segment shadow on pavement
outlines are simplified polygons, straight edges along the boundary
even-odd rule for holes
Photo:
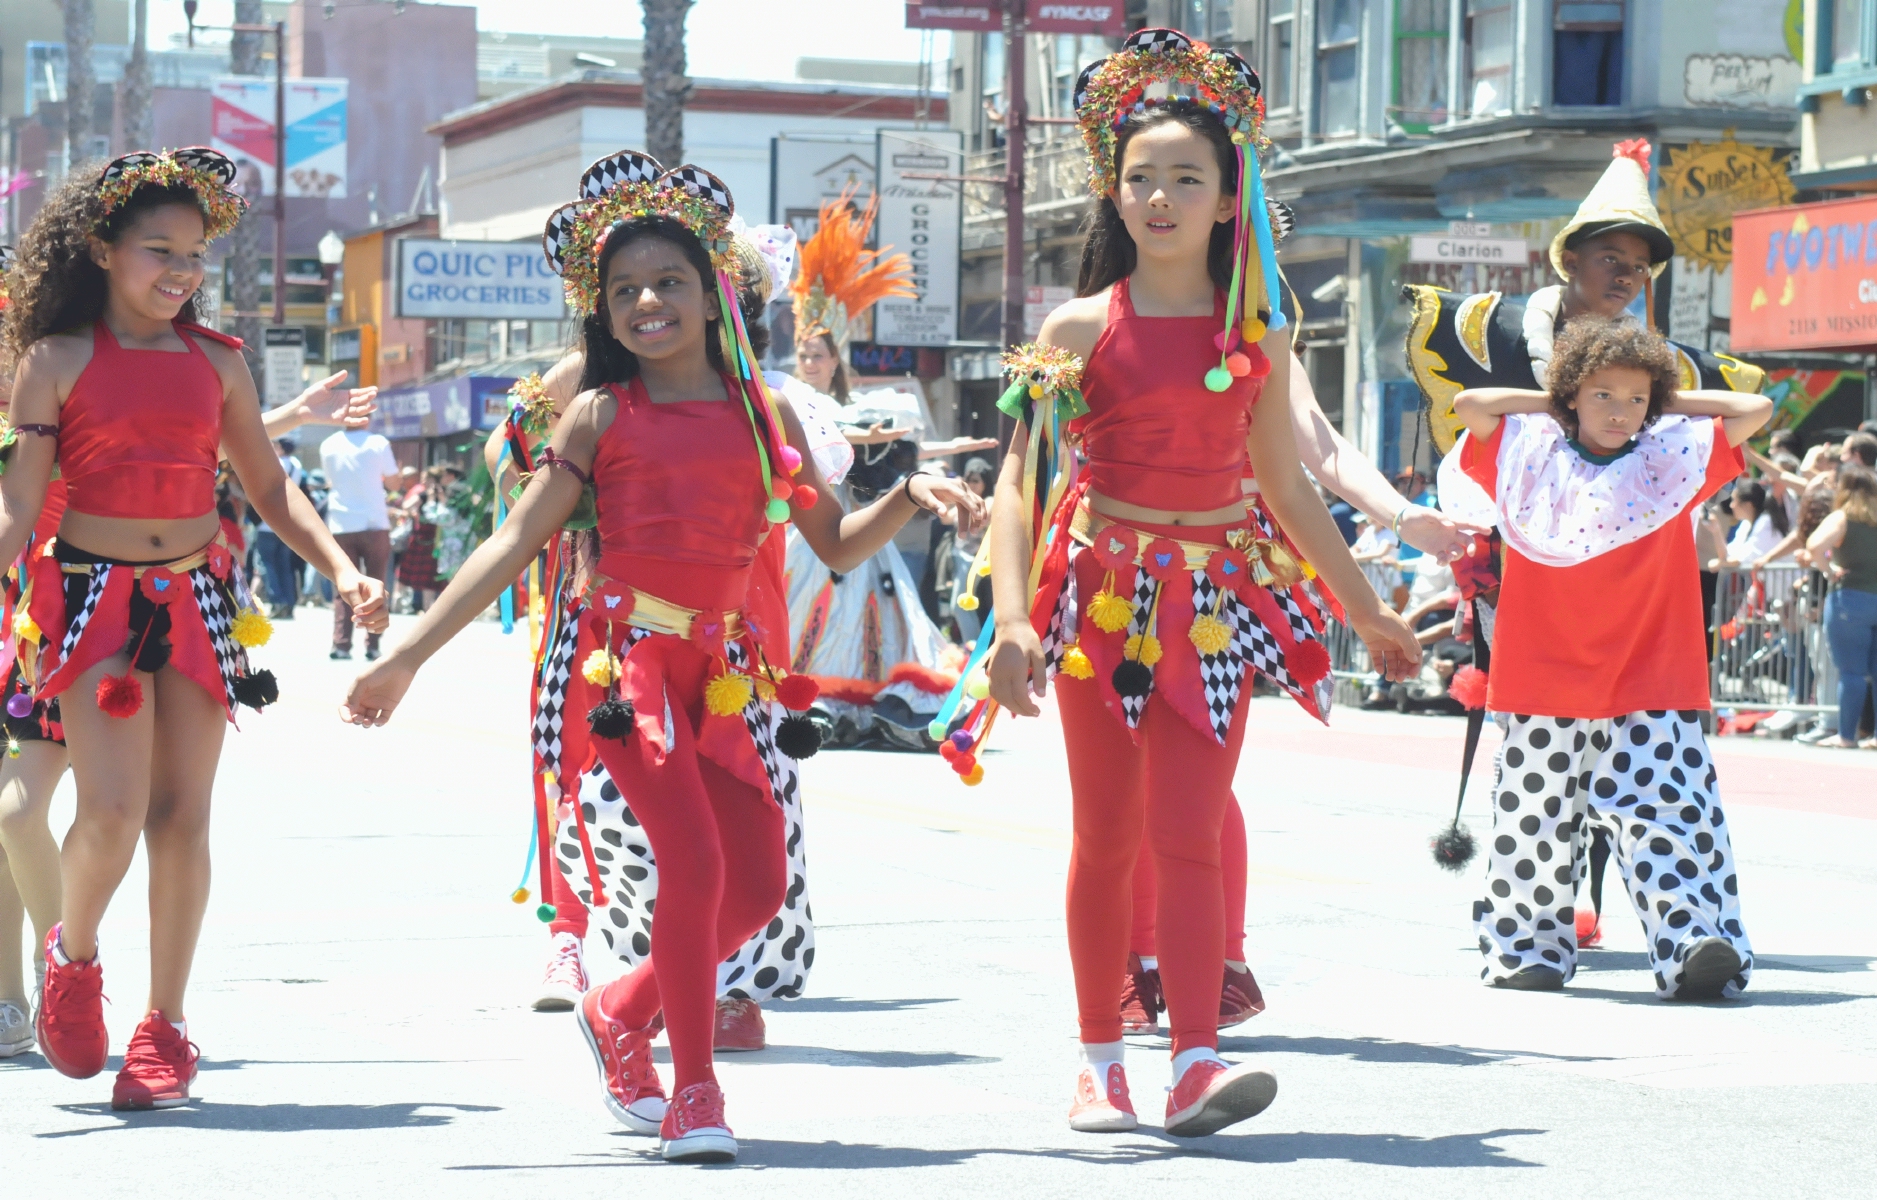
[[[733,1062],[753,1065],[810,1064],[896,1068],[986,1064],[1000,1062],[1000,1058],[941,1051],[880,1051],[770,1044],[764,1051],[735,1055]]]
[[[1424,1138],[1405,1135],[1336,1133],[1279,1133],[1256,1135],[1219,1135],[1184,1142],[1145,1129],[1131,1138],[1106,1139],[1087,1148],[1062,1148],[1025,1151],[984,1148],[934,1149],[834,1142],[743,1141],[740,1162],[717,1169],[875,1170],[952,1166],[983,1158],[1038,1158],[1107,1165],[1201,1157],[1268,1163],[1324,1160],[1409,1168],[1536,1167],[1543,1165],[1512,1156],[1487,1142],[1506,1137],[1543,1135],[1549,1131],[1533,1129],[1500,1129],[1486,1132]],[[637,1162],[663,1164],[653,1143],[640,1151],[620,1151],[579,1162],[466,1164],[445,1168],[454,1171],[520,1171],[614,1166]]]
[[[807,998],[774,1001],[772,1010],[779,1013],[794,1012],[835,1013],[896,1012],[929,1007],[934,1005],[958,1002],[956,998],[860,999],[841,997],[811,997]]]
[[[419,1103],[302,1105],[294,1104],[246,1105],[197,1102],[183,1107],[149,1112],[116,1112],[106,1103],[56,1106],[76,1116],[115,1119],[115,1124],[37,1134],[44,1139],[65,1138],[153,1125],[213,1130],[255,1132],[289,1132],[406,1129],[449,1125],[457,1114],[502,1111],[497,1106]]]
[[[1258,1054],[1291,1053],[1350,1058],[1354,1061],[1377,1063],[1406,1063],[1451,1066],[1487,1065],[1512,1059],[1549,1058],[1557,1061],[1580,1062],[1610,1061],[1610,1056],[1574,1056],[1534,1054],[1526,1051],[1490,1050],[1392,1041],[1377,1038],[1291,1037],[1222,1037],[1219,1044],[1220,1052]]]
[[[1646,991],[1620,991],[1609,989],[1581,987],[1574,982],[1565,987],[1559,995],[1584,999],[1593,999],[1628,1004],[1657,1005],[1678,1005],[1688,1007],[1813,1007],[1877,999],[1869,993],[1851,993],[1831,991],[1768,991],[1750,986],[1735,999],[1727,1000],[1675,1002],[1657,999],[1652,988]]]

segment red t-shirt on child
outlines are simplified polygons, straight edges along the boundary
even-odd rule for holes
[[[1494,628],[1487,704],[1490,710],[1517,714],[1599,719],[1640,711],[1708,709],[1710,702],[1699,570],[1689,509],[1703,502],[1744,470],[1743,452],[1729,444],[1718,417],[1706,477],[1695,498],[1655,533],[1571,567],[1541,566],[1508,546]],[[1497,462],[1507,423],[1502,421],[1492,437],[1481,443],[1467,436],[1461,467],[1491,495],[1497,496]]]

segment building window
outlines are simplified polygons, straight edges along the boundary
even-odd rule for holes
[[[1295,0],[1269,0],[1268,18],[1269,34],[1266,42],[1265,77],[1267,107],[1269,111],[1288,110],[1294,103],[1293,84],[1294,60]]]
[[[1052,76],[1053,110],[1049,115],[1062,116],[1073,115],[1073,94],[1075,82],[1083,68],[1112,52],[1108,40],[1098,35],[1048,34],[1054,46],[1049,52]]]
[[[1618,106],[1623,100],[1623,50],[1625,6],[1620,0],[1554,0],[1553,39],[1553,103],[1562,106]]]
[[[1465,0],[1465,75],[1469,114],[1476,117],[1499,115],[1510,111],[1510,91],[1513,42],[1513,0]]]
[[[1877,64],[1877,5],[1868,0],[1826,0],[1820,12],[1828,21],[1828,28],[1820,30],[1821,42],[1832,71],[1856,69]]]
[[[1395,91],[1393,109],[1396,122],[1409,132],[1422,133],[1448,119],[1448,52],[1451,8],[1447,0],[1397,0],[1395,26]]]
[[[980,112],[981,146],[987,148],[1002,144],[1003,136],[1002,128],[1004,108],[1003,98],[1006,82],[1006,76],[1003,35],[999,34],[984,34],[981,39],[981,50],[979,80],[982,97]]]
[[[1359,125],[1360,49],[1359,40],[1365,0],[1320,0],[1317,15],[1317,61],[1316,88],[1318,133],[1325,136],[1355,134]]]
[[[1175,10],[1182,25],[1182,31],[1216,46],[1226,46],[1234,40],[1233,19],[1234,0],[1178,0]]]

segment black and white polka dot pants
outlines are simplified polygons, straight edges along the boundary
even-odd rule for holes
[[[1576,964],[1574,909],[1578,888],[1586,876],[1590,826],[1604,824],[1612,834],[1615,862],[1643,926],[1658,997],[1672,999],[1681,984],[1681,961],[1694,941],[1718,935],[1740,954],[1743,969],[1723,988],[1729,998],[1745,987],[1752,968],[1751,947],[1741,925],[1734,860],[1705,740],[1695,711],[1650,711],[1597,720],[1512,715],[1502,749],[1487,870],[1487,894],[1473,909],[1487,984],[1495,984],[1527,966],[1551,966],[1572,977]]]

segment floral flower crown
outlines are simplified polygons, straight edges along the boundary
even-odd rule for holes
[[[9,245],[0,245],[0,310],[4,310],[8,302],[8,290],[6,277],[13,267],[16,257],[13,247]]]
[[[136,151],[113,160],[102,171],[99,187],[105,219],[118,210],[143,186],[186,187],[194,192],[205,219],[206,237],[211,241],[233,230],[248,207],[248,201],[231,187],[236,175],[236,166],[226,155],[205,147],[189,147],[170,151]]]
[[[581,176],[580,197],[550,214],[543,236],[543,248],[553,268],[563,277],[567,299],[582,315],[597,310],[601,287],[597,269],[609,234],[621,222],[657,216],[673,219],[696,235],[718,271],[737,270],[730,229],[735,204],[726,185],[714,174],[689,164],[665,171],[655,159],[638,151],[624,150],[597,160]]]
[[[1118,51],[1083,68],[1073,92],[1073,104],[1089,156],[1090,192],[1098,197],[1113,192],[1116,180],[1116,145],[1120,128],[1131,115],[1147,111],[1148,106],[1183,102],[1202,104],[1219,115],[1238,145],[1263,146],[1264,111],[1260,81],[1255,71],[1234,51],[1214,48],[1173,29],[1149,28],[1128,36]],[[1189,90],[1191,94],[1147,98],[1146,90],[1157,83]]]

